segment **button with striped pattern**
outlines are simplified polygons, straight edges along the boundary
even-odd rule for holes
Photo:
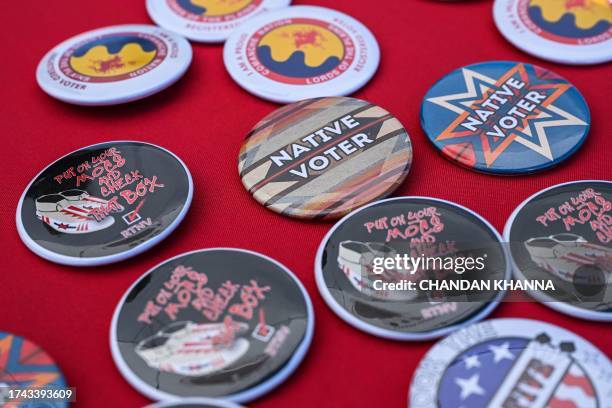
[[[264,118],[251,130],[241,148],[239,160],[239,173],[244,186],[258,202],[273,211],[291,217],[306,219],[335,219],[367,203],[385,197],[397,189],[409,172],[412,159],[412,148],[408,133],[399,120],[384,109],[366,101],[345,97],[330,97],[305,100],[282,107]]]

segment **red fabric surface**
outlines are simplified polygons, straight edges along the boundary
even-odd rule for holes
[[[248,94],[232,81],[222,64],[222,45],[194,45],[194,63],[185,77],[174,87],[158,95],[129,105],[103,108],[74,107],[51,99],[38,88],[34,74],[38,61],[51,47],[77,33],[103,26],[131,23],[150,23],[143,1],[107,0],[103,2],[23,0],[4,4],[0,17],[4,54],[2,66],[1,112],[5,167],[2,183],[4,205],[0,207],[0,240],[4,257],[0,281],[0,330],[21,334],[41,345],[59,362],[70,385],[77,388],[77,407],[142,406],[148,402],[122,378],[112,361],[108,343],[109,324],[118,299],[135,279],[160,261],[189,250],[220,246],[238,247],[263,252],[290,267],[304,283],[313,300],[316,317],[314,342],[304,361],[292,377],[273,392],[248,405],[255,407],[341,407],[404,407],[413,371],[433,342],[404,343],[388,341],[362,333],[342,322],[324,303],[315,286],[313,270],[315,251],[331,224],[302,222],[278,216],[257,204],[242,187],[237,172],[237,157],[241,141],[253,124],[278,106]],[[552,184],[579,179],[612,179],[609,161],[612,129],[609,118],[610,64],[590,67],[563,66],[532,58],[507,43],[494,27],[491,1],[466,1],[448,2],[429,0],[387,1],[376,6],[365,0],[311,0],[309,4],[328,6],[350,14],[367,25],[377,37],[382,51],[382,64],[374,79],[354,96],[379,104],[397,116],[410,132],[414,148],[414,163],[408,178],[395,195],[426,195],[454,201],[480,213],[501,231],[513,208],[529,195]],[[89,144],[118,139],[142,140],[158,144],[178,154],[188,165],[194,178],[195,192],[192,208],[183,223],[169,239],[138,258],[106,267],[81,269],[52,264],[31,253],[21,242],[15,229],[15,208],[25,186],[44,166],[68,152]],[[573,82],[589,102],[593,124],[587,141],[577,154],[561,166],[539,174],[520,177],[496,177],[475,173],[451,164],[434,150],[419,127],[419,108],[424,93],[438,79],[458,66],[493,59],[523,60],[551,69]],[[544,320],[575,331],[611,355],[610,325],[579,320],[553,311],[538,303],[514,303],[501,305],[491,317],[524,317]]]

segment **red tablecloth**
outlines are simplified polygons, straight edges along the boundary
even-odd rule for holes
[[[413,371],[433,342],[406,343],[387,341],[363,333],[342,322],[324,303],[314,284],[313,262],[316,249],[331,224],[302,222],[278,216],[257,204],[243,188],[237,173],[237,155],[244,136],[259,119],[278,107],[244,92],[227,74],[222,62],[222,46],[194,45],[194,63],[183,80],[162,94],[132,104],[105,108],[80,108],[52,100],[37,87],[34,74],[39,60],[51,47],[75,34],[98,27],[131,23],[150,23],[143,1],[108,0],[101,2],[24,0],[5,2],[0,15],[3,48],[0,116],[5,165],[2,180],[3,205],[0,209],[2,253],[5,261],[0,274],[0,330],[20,334],[42,345],[59,362],[71,386],[77,387],[77,407],[142,406],[148,402],[121,377],[110,356],[108,330],[114,307],[128,286],[145,271],[169,257],[194,249],[221,246],[238,247],[262,252],[290,267],[304,283],[313,300],[316,317],[315,338],[306,359],[291,378],[274,391],[249,405],[256,407],[343,407],[404,407]],[[414,147],[414,163],[408,178],[395,195],[426,195],[451,200],[476,210],[500,230],[514,207],[531,194],[552,184],[579,179],[611,179],[610,64],[590,67],[563,66],[531,58],[505,41],[493,25],[491,1],[455,1],[415,0],[374,2],[362,0],[313,0],[309,3],[332,7],[358,18],[374,32],[382,48],[382,62],[376,77],[354,96],[379,104],[397,116],[409,131]],[[164,146],[179,155],[188,165],[194,178],[195,192],[192,208],[181,226],[165,242],[135,259],[106,267],[81,269],[52,264],[31,253],[21,242],[15,229],[15,207],[26,184],[48,163],[77,148],[99,142],[119,139],[143,140]],[[468,171],[445,160],[428,142],[419,125],[419,110],[423,95],[436,80],[457,67],[481,60],[523,60],[554,70],[575,84],[589,102],[592,116],[591,134],[580,151],[560,167],[535,175],[520,177],[494,177]],[[570,318],[537,303],[503,304],[491,317],[526,317],[551,322],[579,333],[609,354],[612,350],[609,325]]]

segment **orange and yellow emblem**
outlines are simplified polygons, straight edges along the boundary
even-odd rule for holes
[[[166,0],[168,5],[175,13],[184,18],[193,21],[203,23],[216,23],[229,21],[244,17],[255,12],[261,5],[263,0]]]
[[[157,67],[167,56],[167,49],[162,40],[148,34],[140,33],[118,33],[87,40],[76,45],[63,54],[60,60],[60,67],[63,73],[72,79],[87,82],[113,82],[137,77]]]
[[[301,18],[284,20],[270,24],[258,31],[248,40],[247,53],[249,62],[257,72],[275,81],[292,84],[315,84],[325,82],[339,76],[349,68],[354,59],[355,47],[350,36],[340,28],[332,24],[314,19]]]

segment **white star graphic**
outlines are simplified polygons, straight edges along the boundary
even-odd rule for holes
[[[462,401],[463,400],[470,396],[474,394],[479,395],[484,395],[485,391],[478,383],[479,379],[479,374],[473,374],[470,378],[466,379],[458,378],[455,379],[456,384],[461,388],[461,393],[460,397]]]
[[[514,355],[509,351],[509,344],[510,343],[506,342],[498,346],[493,345],[489,346],[489,350],[494,353],[494,362],[497,363],[505,359],[513,360],[514,359]]]
[[[467,369],[478,367],[481,365],[478,359],[478,355],[475,354],[467,357],[463,360]]]
[[[484,84],[488,84],[492,87],[497,83],[495,79],[465,68],[462,71],[466,88],[466,92],[429,98],[428,101],[461,115],[465,110],[451,102],[468,98],[475,98],[461,102],[463,106],[470,107],[474,101],[481,97],[477,89],[476,78],[482,82],[479,85],[481,92],[485,91],[490,88]],[[517,135],[513,141],[519,143],[550,160],[553,160],[553,156],[546,133],[546,128],[560,126],[581,125],[586,126],[586,123],[570,113],[550,104],[546,108],[561,117],[561,119],[550,121],[541,121],[534,124],[538,143],[534,143],[526,138]],[[541,112],[536,119],[545,119],[551,116],[545,112]],[[530,128],[525,128],[524,133],[531,135]]]
[[[452,111],[460,115],[464,112],[464,110],[449,102],[457,100],[471,98],[477,99],[479,96],[475,79],[478,79],[482,82],[492,85],[496,84],[496,80],[472,70],[463,68],[462,71],[467,90],[466,92],[429,98],[428,101]],[[485,85],[480,83],[480,92],[483,93],[490,88]],[[469,107],[472,105],[472,101],[467,101],[461,102],[464,106]]]

